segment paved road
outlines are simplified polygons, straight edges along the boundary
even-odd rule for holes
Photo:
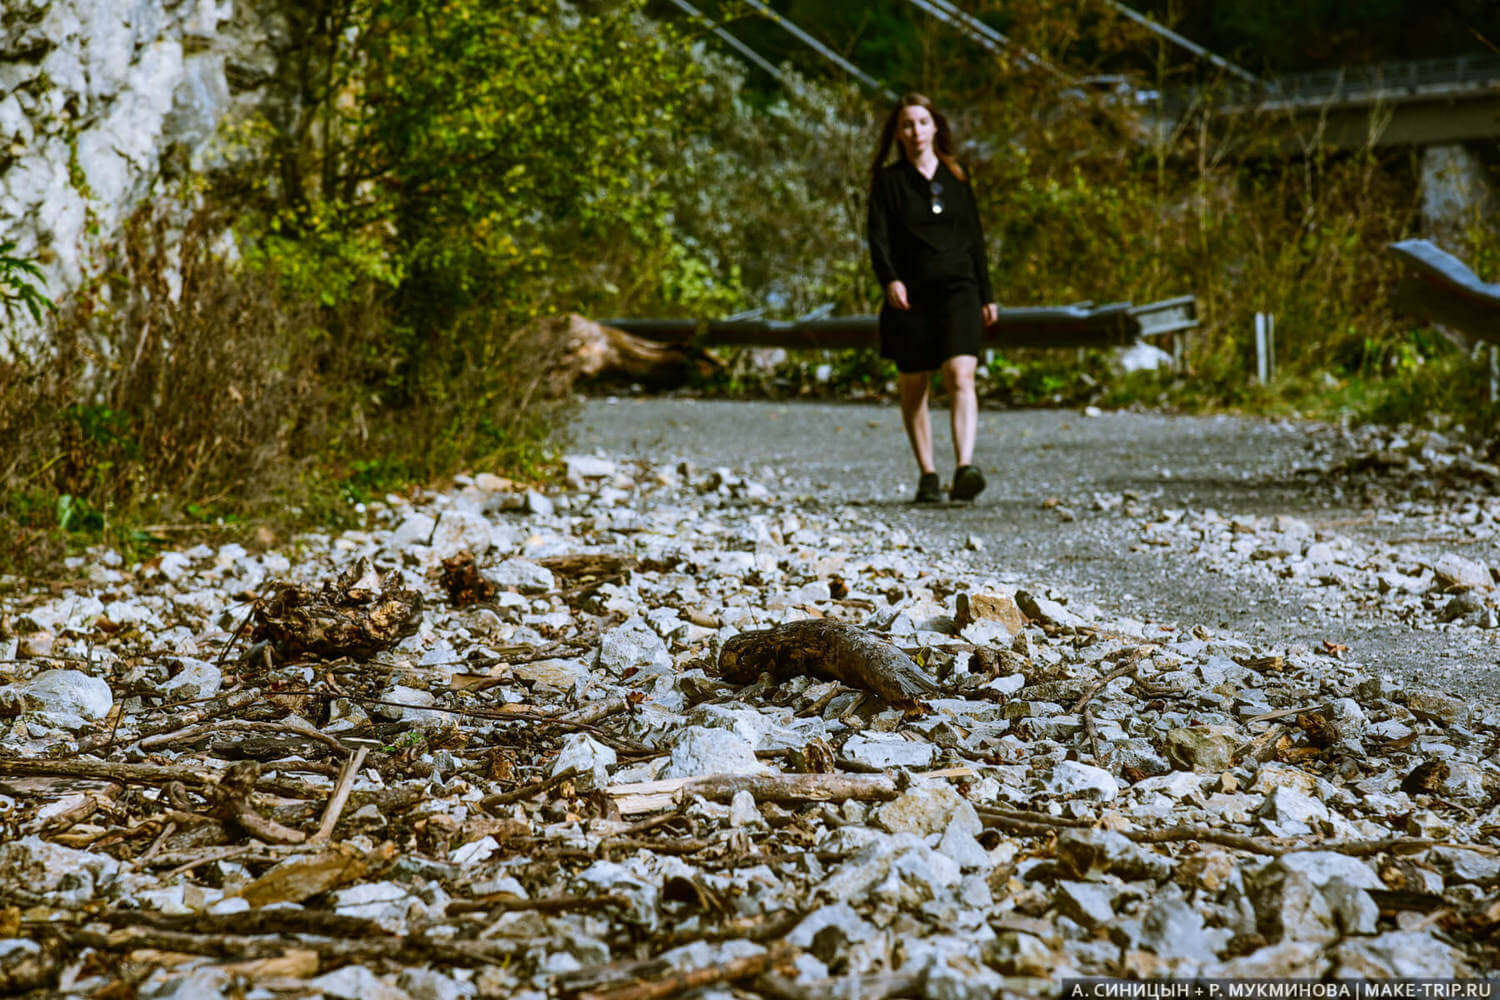
[[[908,503],[916,478],[895,406],[705,401],[682,399],[595,399],[586,403],[574,428],[574,450],[712,465],[749,466],[768,485],[806,495],[811,508],[828,501],[869,505],[931,550],[961,560],[978,572],[1010,575],[1033,587],[1054,586],[1126,616],[1187,626],[1198,624],[1254,642],[1319,646],[1325,639],[1347,644],[1350,658],[1406,682],[1426,683],[1500,700],[1500,659],[1494,634],[1475,630],[1433,631],[1307,602],[1294,590],[1214,571],[1177,548],[1131,551],[1140,536],[1136,521],[1093,509],[1093,495],[1133,491],[1155,506],[1216,510],[1224,514],[1292,514],[1318,527],[1369,537],[1401,532],[1400,526],[1369,524],[1368,513],[1336,487],[1293,471],[1307,465],[1309,426],[1281,421],[1110,413],[1094,417],[1058,410],[982,412],[977,460],[991,482],[977,504],[915,509]],[[934,412],[938,447],[947,448],[946,413]],[[1043,502],[1054,497],[1078,516],[1067,522]]]

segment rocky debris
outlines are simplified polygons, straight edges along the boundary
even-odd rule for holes
[[[1092,510],[1131,520],[1137,535],[1136,550],[1186,554],[1216,572],[1248,577],[1286,595],[1290,602],[1317,609],[1326,617],[1368,620],[1372,617],[1422,630],[1500,628],[1500,592],[1496,571],[1500,566],[1500,467],[1493,462],[1500,440],[1491,441],[1484,453],[1455,435],[1409,428],[1320,431],[1308,428],[1308,463],[1294,473],[1317,478],[1313,489],[1339,504],[1356,503],[1369,513],[1327,525],[1284,515],[1262,516],[1156,506],[1136,491],[1094,495]]]
[[[251,980],[324,996],[624,998],[641,983],[662,995],[703,986],[711,996],[1035,995],[1057,975],[1468,975],[1500,960],[1494,892],[1500,879],[1500,712],[1439,691],[1399,691],[1326,650],[1255,647],[1199,626],[1132,622],[1057,591],[942,565],[862,507],[809,508],[734,470],[636,465],[592,457],[568,460],[566,481],[544,495],[489,477],[461,478],[448,493],[371,505],[372,527],[298,540],[296,562],[283,553],[197,546],[136,567],[98,552],[74,566],[88,583],[20,595],[0,621],[0,982],[48,991],[192,997]],[[907,687],[887,690],[823,656],[738,658],[754,642],[803,632],[857,637],[900,664]],[[1303,537],[1296,560],[1337,567],[1344,545],[1283,523],[1264,539],[1255,525],[1228,528],[1229,546]],[[1399,565],[1404,576],[1447,589],[1434,566]]]

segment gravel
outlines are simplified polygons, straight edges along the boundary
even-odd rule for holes
[[[580,451],[747,466],[767,483],[779,483],[811,513],[830,503],[870,507],[926,551],[1013,582],[1041,580],[1132,618],[1203,625],[1253,642],[1317,646],[1332,641],[1376,675],[1463,691],[1500,705],[1500,663],[1493,630],[1441,622],[1432,576],[1408,575],[1449,555],[1500,568],[1500,476],[1487,455],[1465,445],[1459,435],[1420,430],[1356,429],[1300,421],[1061,410],[981,411],[976,459],[990,484],[975,504],[911,508],[915,477],[897,408],[891,405],[698,401],[689,399],[613,398],[587,400],[573,435]],[[1276,572],[1301,558],[1303,540],[1325,543],[1352,578],[1349,586]],[[1257,539],[1256,550],[1289,546],[1274,566],[1224,550],[1232,532]],[[932,413],[940,472],[947,473],[944,410]],[[1340,556],[1367,549],[1376,560],[1359,574]],[[1405,588],[1413,587],[1428,610],[1415,615]]]
[[[1474,567],[1496,564],[1477,542],[1459,563],[1419,549],[1398,555],[1272,511],[1228,515],[1120,491],[1046,506],[1051,467],[1028,483],[997,474],[994,504],[914,512],[899,499],[816,488],[817,470],[700,463],[590,439],[603,413],[798,419],[801,455],[815,416],[884,420],[882,410],[812,409],[592,403],[563,481],[541,493],[488,476],[460,477],[448,491],[371,503],[365,529],[299,539],[279,552],[198,546],[134,566],[102,550],[73,560],[70,584],[18,592],[0,620],[0,983],[70,995],[199,996],[259,981],[258,995],[624,997],[642,981],[670,996],[694,969],[714,996],[1029,996],[1053,990],[1052,976],[1467,976],[1496,966],[1494,894],[1500,887],[1500,708],[1430,677],[1420,688],[1368,665],[1363,637],[1321,629],[1318,642],[1272,641],[1191,617],[1195,599],[1113,593],[1107,605],[1062,563],[1009,562],[1026,530],[1005,523],[1007,496],[1062,540],[1149,539],[1116,554],[1129,573],[1217,578],[1226,589],[1279,588],[1330,613],[1366,599],[1413,634],[1489,638],[1485,621],[1439,620],[1445,597],[1490,589]],[[820,674],[729,684],[717,672],[717,650],[736,635],[812,617],[869,631],[898,645],[938,692],[904,711]],[[1358,462],[1360,441],[1324,431],[1198,421],[1196,448],[1266,434],[1255,460],[1318,469],[1308,494],[1397,466]],[[1398,468],[1439,490],[1461,491],[1481,460],[1428,440]],[[1385,572],[1424,582],[1380,591]]]

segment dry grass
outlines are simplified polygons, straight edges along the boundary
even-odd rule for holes
[[[449,475],[463,467],[514,468],[538,455],[557,402],[526,396],[525,381],[546,362],[528,345],[472,316],[462,318],[448,337],[402,354],[390,345],[385,309],[375,295],[332,310],[288,296],[275,274],[235,266],[211,244],[224,228],[212,213],[201,213],[182,231],[145,212],[134,220],[104,275],[60,313],[48,355],[0,366],[0,547],[0,571],[49,572],[70,538],[106,539],[127,545],[150,546],[139,526],[174,522],[272,524],[279,528],[347,513],[350,502],[417,480]]]

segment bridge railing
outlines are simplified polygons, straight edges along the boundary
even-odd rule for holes
[[[1500,90],[1500,55],[1481,55],[1376,64],[1310,72],[1269,79],[1257,86],[1234,81],[1218,89],[1174,88],[1163,94],[1166,107],[1184,109],[1210,93],[1221,111],[1248,110],[1258,107],[1315,107],[1329,104],[1354,103],[1428,95],[1439,96],[1475,91]]]

